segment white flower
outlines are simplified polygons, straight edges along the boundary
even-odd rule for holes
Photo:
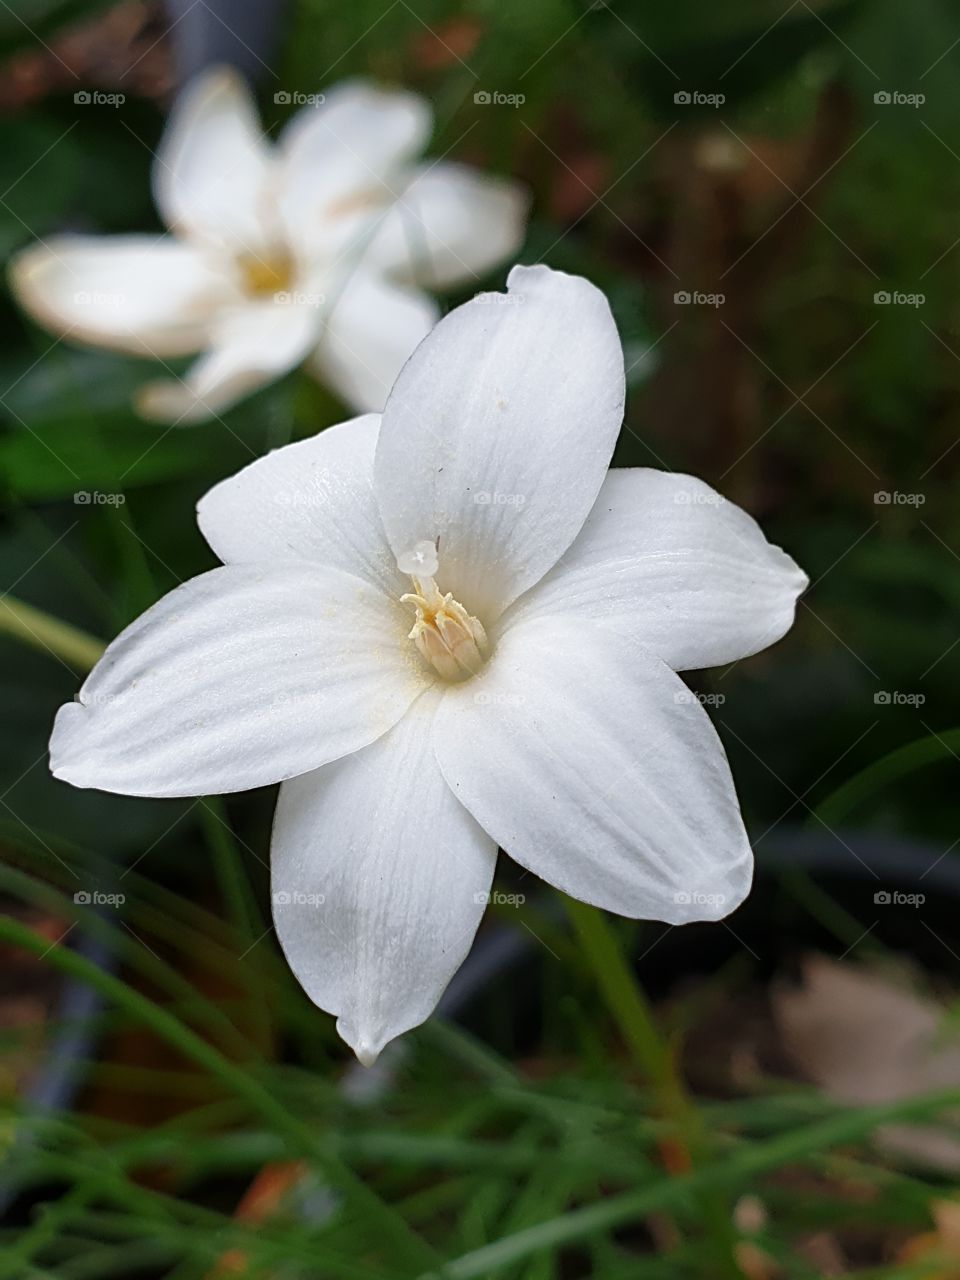
[[[338,1016],[338,1030],[367,1064],[390,1039],[425,1020],[469,949],[491,886],[498,845],[527,868],[576,898],[625,915],[675,922],[721,917],[739,904],[750,888],[752,858],[724,752],[704,709],[674,672],[731,662],[764,648],[788,631],[806,577],[748,516],[695,478],[643,469],[606,471],[622,418],[625,373],[618,335],[604,296],[587,281],[538,266],[512,270],[508,292],[465,304],[443,319],[404,367],[381,416],[365,416],[269,454],[214,488],[199,504],[199,526],[224,565],[172,591],[114,641],[74,702],[59,711],[51,743],[52,771],[73,784],[138,795],[177,796],[240,790],[282,780],[272,846],[275,924],[290,965],[314,1002]]]
[[[197,78],[177,101],[154,161],[154,201],[171,235],[57,236],[22,251],[11,264],[11,284],[21,304],[43,325],[74,340],[162,359],[203,351],[182,380],[173,378],[143,387],[137,406],[145,417],[183,423],[202,421],[307,359],[309,369],[358,411],[380,410],[402,365],[439,317],[436,302],[421,289],[468,281],[513,254],[523,239],[527,199],[519,186],[446,161],[415,163],[431,132],[430,105],[418,95],[347,81],[328,92],[320,105],[303,107],[272,146],[262,134],[246,84],[228,69],[216,69]]]

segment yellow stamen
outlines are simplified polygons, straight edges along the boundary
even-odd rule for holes
[[[263,256],[241,255],[237,260],[244,289],[250,294],[260,297],[288,290],[293,278],[293,262],[288,254],[280,251]]]
[[[441,594],[433,578],[411,575],[416,592],[404,594],[400,601],[412,603],[416,608],[416,619],[408,638],[414,641],[421,655],[446,680],[461,681],[478,672],[489,651],[489,643],[483,626],[449,593]]]

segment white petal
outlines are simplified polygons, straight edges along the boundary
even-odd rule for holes
[[[723,917],[741,902],[751,885],[752,857],[723,748],[702,706],[667,666],[632,642],[587,622],[574,624],[565,619],[538,619],[506,628],[483,675],[447,691],[436,722],[436,751],[441,770],[459,800],[516,861],[570,895],[620,914],[677,923]]]
[[[400,574],[385,538],[373,492],[373,461],[380,417],[373,413],[329,428],[314,437],[274,450],[216,486],[203,497],[197,507],[199,527],[213,550],[224,563],[261,562],[302,559],[344,570],[378,584],[388,595],[399,597],[410,585]]]
[[[465,165],[438,161],[421,169],[386,215],[370,246],[370,259],[398,276],[428,287],[441,287],[477,278],[497,264],[513,258],[523,242],[529,201],[527,190],[517,182],[490,177]]]
[[[58,711],[50,748],[53,774],[75,785],[137,795],[172,796],[239,791],[296,776],[370,743],[393,725],[428,681],[409,659],[406,612],[371,586],[348,574],[299,561],[270,566],[236,565],[219,568],[185,583],[154,605],[110,645],[77,697]]]
[[[198,249],[172,238],[147,235],[102,236],[63,235],[33,245],[16,255],[9,266],[11,287],[21,305],[40,323],[52,331],[89,343],[141,355],[167,356],[191,353],[205,342],[215,310],[234,298],[231,282]]]
[[[408,162],[421,151],[431,133],[432,115],[428,102],[414,93],[383,90],[361,81],[346,81],[327,93],[322,104],[304,107],[289,123],[280,138],[280,205],[287,231],[306,258],[315,257],[319,248],[326,253],[339,249],[373,223],[401,186]]]
[[[611,470],[583,529],[560,562],[515,605],[509,619],[556,615],[588,618],[643,643],[676,671],[723,664],[754,654],[781,638],[792,626],[797,598],[809,581],[785,551],[767,541],[754,519],[697,478],[647,469]]]
[[[624,392],[623,358],[617,331],[604,295],[585,280],[539,266],[511,270],[508,294],[484,294],[445,316],[405,366],[387,403],[377,450],[374,481],[387,535],[397,556],[423,541],[440,541],[440,584],[489,627],[503,608],[550,569],[578,533],[602,483],[622,419]]]
[[[165,379],[144,385],[137,396],[136,407],[144,418],[183,425],[204,421],[222,412],[241,399],[300,363],[314,345],[323,320],[318,306],[308,304],[280,303],[269,300],[242,304],[222,313],[212,327],[211,349],[189,368],[183,378]]]
[[[495,867],[496,846],[454,797],[440,775],[432,752],[431,725],[439,695],[426,693],[388,734],[363,751],[282,785],[276,814],[271,853],[274,922],[286,959],[313,1002],[338,1017],[337,1030],[365,1065],[370,1065],[387,1042],[427,1019],[470,947],[486,903]]]
[[[275,163],[259,123],[252,97],[244,81],[231,68],[219,67],[197,76],[176,99],[153,165],[154,202],[169,227],[203,243],[237,252],[257,253],[272,242],[279,228],[271,225],[270,195]]]
[[[309,363],[310,371],[332,389],[350,406],[359,411],[381,411],[401,368],[438,320],[439,307],[427,294],[357,271],[347,281],[328,318],[323,336]]]

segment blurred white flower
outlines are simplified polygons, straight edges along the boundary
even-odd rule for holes
[[[184,376],[146,385],[137,402],[144,417],[182,423],[202,421],[302,362],[357,411],[380,410],[404,361],[439,318],[437,304],[422,288],[467,282],[514,253],[523,239],[527,199],[520,186],[444,160],[415,163],[431,132],[430,104],[414,93],[382,90],[361,82],[344,82],[295,115],[273,146],[262,134],[249,90],[235,73],[222,67],[197,77],[177,101],[155,158],[153,178],[155,204],[171,235],[56,235],[21,252],[11,263],[11,286],[22,305],[43,325],[74,340],[157,358],[204,352]]]
[[[567,894],[621,914],[680,923],[726,915],[750,889],[752,859],[725,755],[706,712],[675,671],[727,663],[761,650],[789,630],[806,577],[749,516],[691,477],[642,469],[606,471],[622,419],[625,371],[617,332],[604,296],[587,281],[541,267],[514,268],[508,290],[465,304],[443,319],[402,370],[381,417],[368,415],[267,455],[213,489],[199,504],[199,526],[224,565],[172,591],[112,643],[74,702],[60,709],[51,741],[51,769],[73,785],[158,797],[236,791],[282,780],[272,846],[275,924],[289,963],[314,1002],[338,1016],[338,1031],[366,1064],[392,1038],[426,1019],[469,949],[490,893],[498,847]]]

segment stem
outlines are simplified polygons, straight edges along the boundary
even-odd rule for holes
[[[242,962],[269,930],[265,928],[252,891],[237,841],[228,822],[224,805],[218,797],[208,797],[200,801],[201,820],[205,836],[211,849],[220,893],[238,937],[247,940],[238,962]],[[254,1038],[261,1052],[268,1053],[272,1047],[273,1035],[270,1005],[265,977],[255,961],[245,970],[249,979],[250,1013]]]
[[[662,1163],[671,1175],[687,1174],[707,1155],[706,1135],[700,1115],[688,1095],[677,1069],[674,1054],[661,1036],[647,1000],[622,953],[619,943],[604,914],[596,908],[565,896],[564,903],[607,1006],[637,1066],[652,1085],[661,1115],[675,1123],[678,1137],[665,1139],[659,1144]],[[712,1187],[700,1198],[705,1227],[709,1229],[718,1249],[717,1262],[730,1277],[743,1277],[733,1252],[735,1237],[730,1209]]]
[[[0,633],[6,633],[35,648],[44,650],[62,659],[69,665],[82,671],[88,671],[100,657],[105,646],[101,641],[85,632],[9,595],[0,596]]]

